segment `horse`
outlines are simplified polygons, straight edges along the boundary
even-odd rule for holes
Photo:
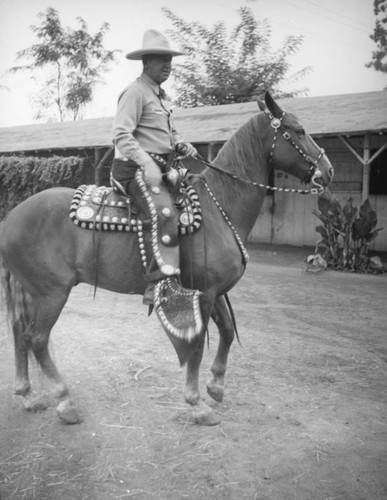
[[[256,221],[264,200],[270,171],[275,168],[290,174],[319,191],[323,191],[333,178],[333,168],[323,149],[318,146],[293,114],[285,112],[267,91],[263,100],[258,100],[260,111],[239,128],[223,146],[212,163],[201,161],[202,170],[200,174],[188,174],[188,179],[199,195],[204,222],[196,233],[180,237],[181,282],[183,286],[199,290],[202,327],[198,335],[184,345],[185,353],[181,363],[186,366],[185,401],[191,406],[193,419],[199,425],[216,425],[221,421],[214,411],[201,397],[199,390],[199,374],[208,324],[211,317],[219,330],[219,341],[207,387],[208,394],[217,402],[223,401],[224,381],[229,351],[235,336],[234,320],[225,297],[243,275],[248,256],[244,245]],[[0,258],[7,308],[14,339],[16,374],[14,392],[28,402],[32,392],[28,372],[29,353],[33,353],[43,373],[51,383],[53,395],[58,399],[57,414],[65,421],[72,423],[79,421],[78,410],[70,398],[69,390],[51,358],[48,347],[50,333],[68,299],[71,289],[79,283],[86,283],[119,293],[143,294],[145,287],[136,233],[105,232],[99,234],[97,257],[94,231],[85,230],[75,225],[69,218],[69,209],[74,193],[73,189],[56,187],[38,193],[27,199],[10,211],[0,226]]]

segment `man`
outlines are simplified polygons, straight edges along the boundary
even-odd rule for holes
[[[173,153],[186,156],[196,156],[197,151],[191,144],[184,142],[175,128],[171,109],[164,92],[160,85],[169,78],[172,67],[172,57],[184,54],[171,48],[166,38],[157,30],[149,30],[144,33],[143,48],[129,53],[125,56],[131,60],[143,60],[143,73],[120,94],[118,101],[117,111],[113,127],[113,140],[115,147],[115,157],[112,168],[112,184],[132,197],[142,217],[146,218],[155,214],[153,223],[157,223],[158,228],[152,227],[152,237],[148,245],[153,255],[148,257],[148,269],[146,275],[148,284],[144,297],[144,304],[152,304],[155,283],[164,276],[179,276],[179,251],[177,235],[177,216],[167,190],[162,182],[162,171],[160,166],[165,169]]]

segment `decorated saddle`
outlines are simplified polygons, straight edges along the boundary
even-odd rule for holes
[[[150,220],[141,220],[134,204],[129,197],[116,191],[113,187],[90,185],[82,185],[76,190],[71,203],[69,215],[74,224],[83,229],[96,231],[125,232],[137,233],[140,253],[145,272],[149,263],[144,245],[143,231],[148,227],[154,256],[160,269],[163,270],[164,257],[174,255],[178,258],[178,251],[169,248],[169,236],[164,236],[160,238],[155,215],[157,211],[153,200],[138,171],[139,178],[137,182],[142,189],[150,210]],[[202,323],[199,302],[200,291],[184,289],[180,284],[177,277],[164,277],[157,283],[154,293],[154,304],[156,313],[163,327],[169,336],[180,358],[179,341],[192,342],[202,330]],[[186,235],[194,232],[201,227],[202,216],[199,198],[194,188],[182,182],[174,193],[171,193],[171,199],[178,213],[176,234]],[[168,214],[163,208],[161,214]]]
[[[138,216],[137,211],[130,198],[116,192],[110,187],[91,185],[81,185],[77,189],[73,197],[70,209],[70,219],[79,227],[85,229],[100,231],[138,232]],[[201,227],[202,216],[199,198],[193,187],[182,183],[178,193],[175,198],[174,203],[179,213],[179,218],[178,227],[179,233],[183,235],[193,233]]]

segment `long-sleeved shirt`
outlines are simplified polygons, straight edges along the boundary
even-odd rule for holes
[[[113,126],[113,140],[115,147],[115,157],[121,159],[132,160],[141,166],[152,159],[146,152],[161,154],[171,153],[177,143],[182,142],[182,139],[175,129],[172,113],[169,102],[164,98],[160,98],[160,86],[144,73],[120,93],[118,101],[117,110]]]

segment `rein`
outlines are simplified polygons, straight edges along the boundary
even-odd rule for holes
[[[202,176],[200,181],[203,183],[212,199],[230,228],[233,234],[242,255],[242,261],[245,267],[249,259],[249,255],[236,229],[222,207],[206,182]]]
[[[315,195],[320,193],[321,189],[317,188],[306,189],[284,188],[273,186],[267,185],[246,179],[241,178],[234,174],[227,171],[223,170],[211,163],[207,161],[202,158],[196,157],[199,162],[214,170],[227,176],[239,182],[250,185],[260,188],[275,191],[286,192],[290,192],[300,194],[311,194]],[[189,174],[191,175],[202,178],[202,174]]]
[[[197,157],[196,159],[203,164],[212,169],[228,176],[242,183],[252,185],[256,187],[273,191],[287,192],[292,193],[317,195],[323,193],[323,187],[314,180],[318,172],[318,162],[325,153],[324,148],[318,148],[319,153],[316,159],[311,158],[302,148],[295,143],[288,131],[284,131],[281,136],[293,147],[294,147],[307,163],[311,165],[308,173],[309,177],[309,182],[311,182],[317,186],[309,189],[304,189],[284,188],[272,186],[241,178],[234,174],[227,171],[223,170],[202,158]],[[282,121],[286,113],[284,111],[281,118],[276,118],[271,114],[269,110],[264,111],[269,117],[271,121],[269,125],[275,130],[269,158],[269,161],[272,165],[274,151],[277,140],[278,131],[282,126]]]
[[[207,167],[227,176],[239,182],[263,189],[275,191],[288,192],[302,194],[310,194],[315,195],[320,194],[324,190],[322,186],[314,180],[322,175],[318,168],[318,162],[325,153],[324,149],[317,147],[319,152],[317,158],[313,159],[298,145],[294,141],[291,135],[286,130],[282,132],[282,137],[293,147],[297,150],[297,151],[310,166],[308,174],[310,182],[314,183],[317,187],[306,189],[282,188],[263,184],[246,179],[241,178],[230,172],[223,170],[201,157],[196,157],[196,159]],[[204,178],[203,174],[190,174],[195,177],[198,177],[205,187],[231,230],[242,255],[242,261],[245,267],[249,259],[248,253],[236,229],[220,204]],[[281,118],[274,117],[268,109],[265,112],[271,120],[270,124],[274,131],[274,135],[269,158],[269,161],[272,165],[275,146],[277,141],[278,130],[282,130],[282,121],[286,113],[284,111]],[[183,158],[174,158],[178,161]]]

